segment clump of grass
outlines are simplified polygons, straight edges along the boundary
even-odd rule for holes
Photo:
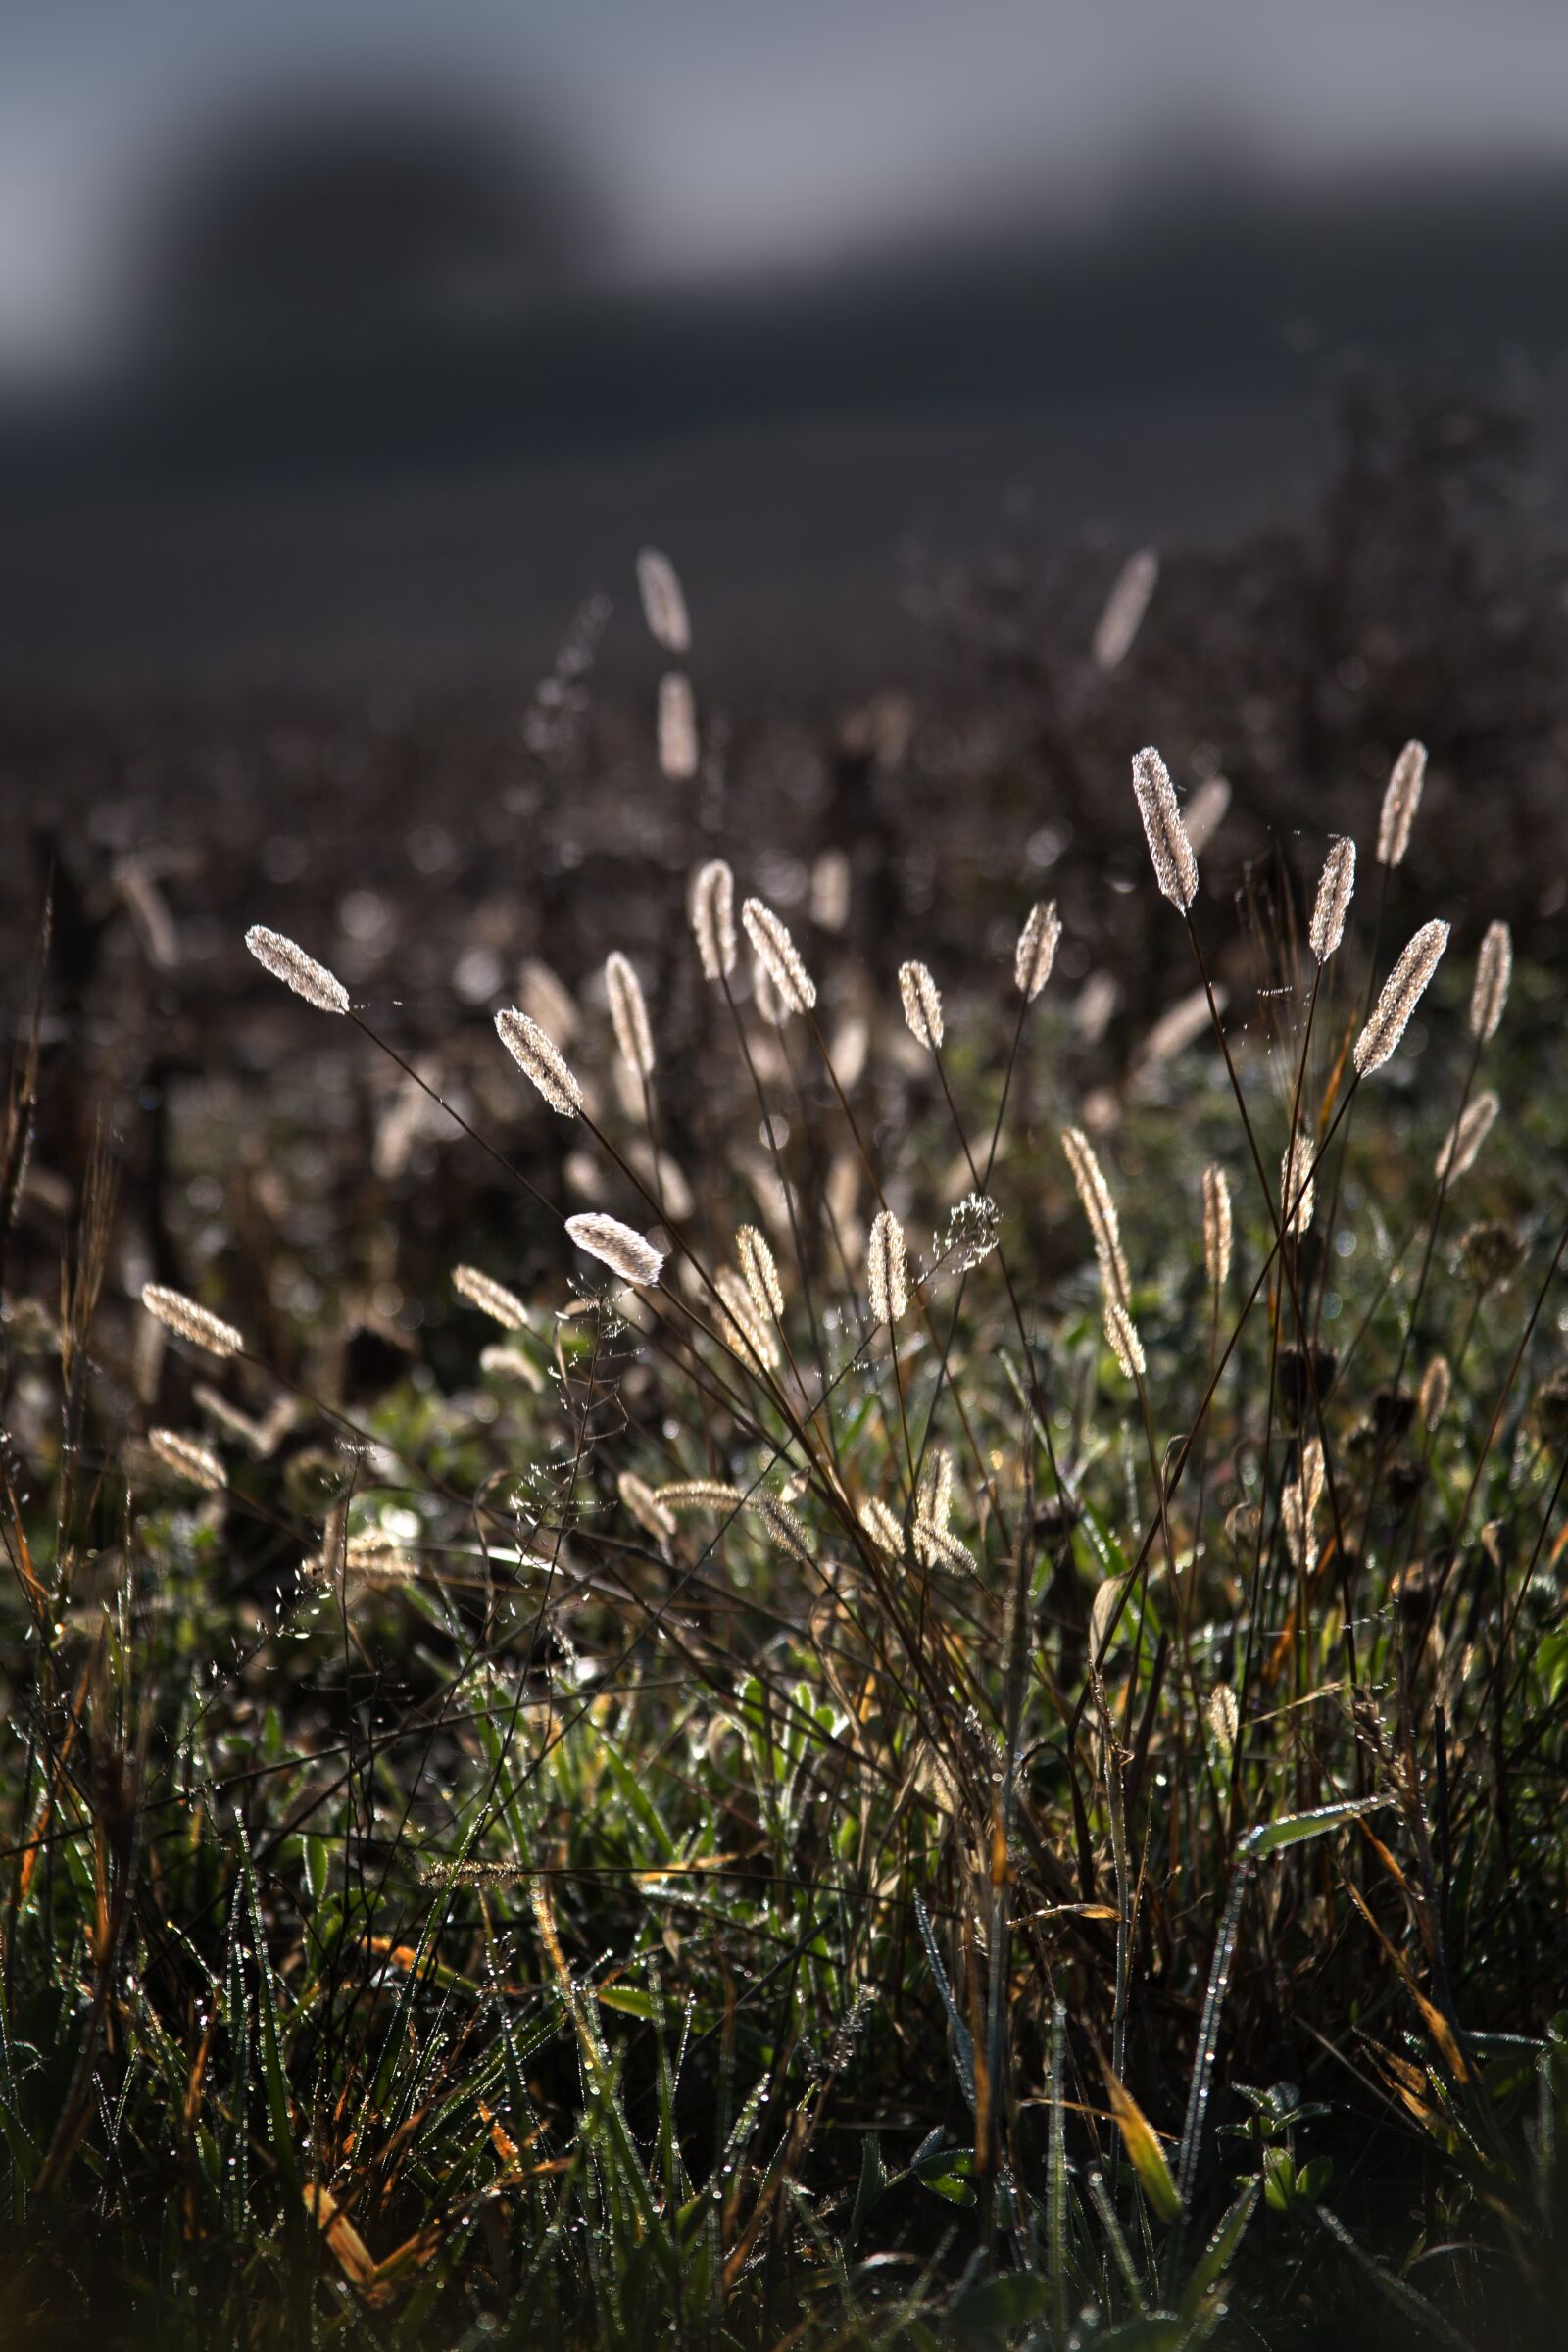
[[[1559,1509],[1568,1461],[1554,1294],[1568,1223],[1535,1140],[1476,1079],[1505,1034],[1512,945],[1485,933],[1466,1009],[1447,992],[1450,923],[1427,917],[1385,976],[1349,928],[1354,844],[1331,843],[1304,927],[1280,904],[1242,942],[1280,1052],[1256,1052],[1207,977],[1216,924],[1169,771],[1142,750],[1130,801],[1202,982],[1138,1085],[1069,1086],[1056,906],[1003,910],[1001,957],[948,983],[911,958],[880,1005],[823,925],[808,952],[760,896],[740,908],[757,972],[740,982],[729,865],[710,859],[689,889],[701,990],[653,994],[617,950],[603,978],[632,1101],[578,1075],[534,1013],[502,1008],[495,1028],[534,1092],[470,1084],[455,1131],[507,1193],[530,1304],[452,1244],[453,1289],[510,1335],[484,1351],[457,1318],[440,1381],[396,1370],[367,1395],[163,1285],[140,1294],[155,1320],[224,1364],[203,1439],[165,1427],[127,1376],[131,1318],[100,1307],[113,1209],[96,1160],[55,1341],[65,1442],[22,1396],[33,1461],[6,1467],[9,1875],[0,1964],[0,2121],[18,2309],[125,2310],[159,2343],[1119,2345],[1342,2339],[1367,2297],[1416,2337],[1525,2345],[1562,2291],[1565,1697]],[[277,933],[248,935],[266,967],[439,1100],[368,1005]],[[1377,831],[1385,896],[1397,897],[1425,764],[1415,745],[1396,762]],[[651,631],[683,656],[690,629],[673,570],[647,553],[638,573]],[[1124,579],[1096,659],[1123,660],[1153,582]],[[1463,1240],[1441,1238],[1447,1194],[1463,1189]]]

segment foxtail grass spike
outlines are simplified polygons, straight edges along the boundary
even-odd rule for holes
[[[606,991],[618,1051],[629,1070],[637,1077],[651,1077],[655,1067],[655,1054],[646,1002],[639,978],[627,957],[617,950],[608,956],[605,967]]]
[[[1190,908],[1197,895],[1199,880],[1196,858],[1183,824],[1171,780],[1162,758],[1154,747],[1147,747],[1133,757],[1134,787],[1160,893],[1185,912]]]
[[[547,1033],[527,1014],[514,1007],[497,1011],[494,1024],[504,1046],[552,1109],[564,1117],[574,1118],[584,1105],[581,1088],[566,1062]]]
[[[642,1234],[610,1215],[600,1212],[588,1212],[567,1217],[564,1229],[578,1248],[607,1265],[630,1287],[652,1288],[658,1286],[664,1260],[663,1253]]]
[[[304,952],[294,941],[262,925],[255,925],[246,931],[245,943],[250,953],[269,972],[319,1010],[341,1015],[351,1010],[347,990],[331,971]]]
[[[1157,551],[1146,547],[1133,552],[1125,561],[1113,584],[1098,623],[1092,645],[1092,659],[1102,675],[1112,674],[1125,659],[1137,637],[1157,583],[1159,567]]]
[[[1103,1319],[1105,1335],[1124,1376],[1130,1380],[1141,1378],[1147,1370],[1145,1354],[1137,1329],[1130,1315],[1119,1299],[1109,1297],[1105,1301]]]
[[[1426,747],[1414,738],[1404,745],[1393,765],[1382,806],[1376,854],[1379,864],[1391,869],[1398,867],[1404,859],[1423,789],[1427,759]]]
[[[1227,1281],[1231,1265],[1233,1245],[1233,1215],[1230,1189],[1224,1170],[1215,1162],[1204,1168],[1202,1179],[1202,1217],[1205,1271],[1211,1288],[1221,1290]]]
[[[940,1048],[944,1037],[943,1005],[940,993],[930,971],[923,963],[911,960],[902,964],[898,973],[903,1010],[907,1027],[917,1043],[929,1050]]]
[[[1434,1173],[1440,1183],[1452,1183],[1467,1173],[1473,1165],[1498,1113],[1500,1101],[1494,1091],[1486,1090],[1469,1102],[1443,1145],[1437,1156]]]
[[[461,1264],[453,1268],[452,1280],[455,1290],[469,1303],[488,1315],[504,1329],[513,1331],[528,1328],[530,1321],[528,1311],[521,1301],[505,1286],[472,1265]]]
[[[785,924],[763,902],[754,896],[744,901],[741,920],[758,957],[788,1012],[805,1013],[816,1004],[816,990]]]
[[[907,1307],[905,1237],[901,1223],[891,1211],[883,1210],[874,1218],[868,1239],[866,1267],[869,1304],[873,1323],[893,1326],[902,1318]]]
[[[689,915],[706,980],[718,982],[735,972],[738,948],[734,919],[734,886],[732,870],[723,859],[707,861],[692,877],[689,899]]]
[[[1352,1059],[1358,1076],[1367,1076],[1387,1062],[1396,1049],[1417,1004],[1432,979],[1449,937],[1449,924],[1436,919],[1419,928],[1397,959],[1370,1016],[1355,1043]]]
[[[141,1297],[143,1305],[167,1328],[217,1357],[229,1357],[243,1352],[246,1345],[240,1331],[182,1294],[165,1286],[150,1283],[143,1286]]]
[[[1494,1036],[1505,1010],[1512,970],[1511,933],[1506,922],[1493,921],[1486,931],[1479,954],[1469,1017],[1472,1036],[1483,1044]]]
[[[203,1491],[220,1493],[227,1485],[226,1475],[220,1459],[211,1449],[198,1442],[167,1429],[157,1428],[148,1431],[147,1444],[154,1454],[178,1477]]]
[[[1353,839],[1342,836],[1334,841],[1325,859],[1309,925],[1308,938],[1311,951],[1318,965],[1324,965],[1340,947],[1355,881],[1356,854]]]
[[[679,577],[668,556],[659,549],[645,546],[636,559],[636,575],[645,623],[651,636],[663,651],[681,658],[689,652],[691,639],[688,611]]]
[[[1032,1003],[1050,979],[1061,932],[1061,924],[1054,902],[1036,902],[1025,921],[1016,944],[1014,962],[1014,983],[1027,1003]]]
[[[683,672],[671,671],[660,680],[657,727],[659,760],[662,772],[669,782],[687,781],[697,774],[699,762],[699,740],[695,701],[690,680]]]

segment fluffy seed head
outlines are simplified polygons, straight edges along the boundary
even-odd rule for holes
[[[1159,566],[1157,552],[1152,548],[1138,549],[1127,558],[1114,582],[1096,628],[1091,651],[1095,665],[1105,676],[1119,667],[1136,639],[1157,582]]]
[[[479,1368],[486,1376],[519,1381],[537,1394],[544,1386],[543,1374],[530,1358],[514,1346],[495,1343],[480,1349]]]
[[[455,1290],[471,1304],[490,1316],[505,1329],[511,1331],[527,1328],[530,1320],[526,1307],[511,1291],[480,1270],[467,1264],[461,1264],[453,1268],[452,1279]]]
[[[1418,1406],[1424,1426],[1429,1432],[1434,1431],[1442,1419],[1448,1400],[1451,1385],[1451,1370],[1447,1357],[1440,1353],[1434,1355],[1427,1367],[1418,1392]]]
[[[867,1246],[866,1270],[870,1310],[873,1323],[895,1325],[907,1308],[905,1236],[901,1224],[891,1211],[881,1210],[873,1220]]]
[[[667,781],[685,781],[696,775],[699,763],[699,741],[695,701],[690,680],[683,672],[671,671],[660,680],[657,724],[658,753],[661,769]]]
[[[1354,889],[1356,855],[1353,839],[1339,836],[1331,846],[1323,867],[1308,930],[1309,947],[1320,967],[1333,956],[1342,941],[1347,914]]]
[[[1104,1290],[1124,1302],[1130,1295],[1130,1276],[1119,1237],[1119,1223],[1113,1199],[1090,1141],[1081,1128],[1063,1131],[1061,1140],[1094,1242]]]
[[[1312,1541],[1312,1526],[1321,1498],[1324,1482],[1324,1458],[1321,1443],[1314,1438],[1303,1445],[1299,1478],[1284,1485],[1281,1494],[1281,1513],[1291,1558],[1298,1568],[1310,1567],[1315,1557],[1315,1546]]]
[[[716,982],[734,972],[737,958],[737,942],[734,921],[734,887],[732,870],[723,859],[714,859],[698,868],[692,877],[689,896],[689,915],[706,980]]]
[[[1107,1298],[1104,1304],[1103,1321],[1105,1335],[1124,1376],[1130,1380],[1143,1376],[1147,1367],[1142,1344],[1134,1322],[1118,1298]]]
[[[768,1243],[757,1227],[747,1225],[740,1227],[736,1238],[737,1255],[741,1270],[758,1314],[764,1319],[782,1320],[784,1312],[784,1299],[775,1258]]]
[[[643,548],[636,559],[636,575],[645,622],[651,636],[664,651],[677,656],[684,656],[691,647],[689,617],[682,588],[673,564],[664,553],[652,547]]]
[[[778,1497],[760,1494],[755,1498],[753,1506],[771,1540],[778,1548],[808,1567],[813,1565],[814,1555],[807,1529],[794,1511]]]
[[[1202,1223],[1205,1271],[1211,1287],[1221,1289],[1228,1278],[1231,1263],[1233,1241],[1233,1218],[1230,1189],[1223,1169],[1215,1162],[1204,1168],[1202,1179]]]
[[[668,1482],[653,1491],[656,1501],[666,1510],[677,1513],[688,1510],[707,1509],[728,1509],[740,1504],[743,1498],[740,1490],[727,1482],[706,1479]]]
[[[1424,782],[1427,755],[1425,745],[1413,739],[1405,744],[1393,765],[1382,806],[1376,855],[1378,863],[1391,868],[1398,867],[1405,856]]]
[[[657,1287],[664,1260],[663,1255],[646,1237],[609,1214],[588,1212],[567,1217],[565,1224],[566,1233],[580,1250],[604,1262],[627,1284],[634,1287]]]
[[[608,956],[605,968],[606,990],[617,1046],[625,1064],[635,1077],[651,1076],[655,1066],[655,1054],[645,997],[634,968],[624,955],[615,950]]]
[[[529,1015],[514,1007],[497,1011],[494,1021],[501,1041],[551,1108],[564,1117],[572,1118],[582,1108],[583,1097],[579,1083],[550,1037]]]
[[[1014,970],[1015,985],[1027,1002],[1033,1002],[1050,977],[1061,932],[1061,926],[1055,903],[1037,902],[1032,907],[1020,933],[1015,950]]]
[[[1281,1159],[1281,1213],[1285,1232],[1303,1237],[1311,1223],[1315,1199],[1315,1183],[1310,1174],[1313,1158],[1309,1139],[1298,1128]]]
[[[338,978],[287,937],[258,924],[246,931],[245,944],[252,955],[269,972],[320,1010],[336,1014],[346,1014],[350,1008],[349,995]]]
[[[816,1004],[816,989],[783,921],[761,900],[751,896],[742,906],[742,922],[758,957],[788,1012],[805,1013]]]
[[[675,1534],[676,1524],[674,1514],[648,1484],[633,1471],[620,1472],[617,1482],[617,1491],[622,1504],[648,1533],[661,1542]]]
[[[1363,1077],[1382,1066],[1396,1051],[1415,1007],[1430,981],[1445,951],[1449,934],[1449,924],[1437,919],[1421,927],[1401,953],[1353,1050],[1354,1068]]]
[[[161,1461],[178,1477],[206,1492],[221,1492],[227,1484],[222,1464],[212,1450],[198,1442],[167,1429],[157,1428],[148,1432],[147,1441],[149,1447]]]
[[[1494,920],[1486,931],[1479,954],[1469,1017],[1472,1034],[1479,1042],[1487,1042],[1495,1034],[1503,1016],[1511,979],[1512,965],[1511,934],[1507,923]]]
[[[892,1558],[901,1557],[904,1549],[904,1532],[899,1519],[886,1503],[875,1497],[862,1504],[858,1521],[878,1549]]]
[[[1199,881],[1197,862],[1185,830],[1168,771],[1157,750],[1148,746],[1133,758],[1134,787],[1159,889],[1168,900],[1185,911],[1196,898]]]
[[[929,1447],[921,1472],[916,1494],[916,1514],[919,1519],[940,1529],[948,1528],[951,1514],[953,1471],[951,1455],[945,1447]]]
[[[755,1366],[773,1370],[780,1361],[780,1350],[773,1324],[759,1311],[748,1284],[732,1267],[719,1267],[714,1278],[714,1287],[725,1310],[720,1319],[721,1335],[736,1353]]]
[[[930,971],[923,963],[910,960],[902,964],[898,975],[904,1015],[910,1032],[918,1044],[932,1050],[941,1046],[944,1035],[943,1007],[940,993]]]
[[[1214,1687],[1209,1698],[1206,1711],[1209,1727],[1222,1755],[1229,1758],[1234,1752],[1240,1729],[1239,1706],[1235,1690],[1230,1684],[1222,1682]]]
[[[1443,1145],[1436,1159],[1434,1173],[1440,1183],[1456,1181],[1471,1168],[1498,1113],[1499,1100],[1494,1091],[1486,1090],[1469,1102]]]
[[[243,1352],[245,1344],[242,1333],[182,1294],[164,1286],[148,1283],[141,1292],[142,1304],[165,1326],[194,1345],[219,1357],[227,1357]]]

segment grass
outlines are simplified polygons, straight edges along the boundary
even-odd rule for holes
[[[490,1214],[446,1225],[439,1187],[403,1197],[468,1278],[417,1302],[418,1355],[365,1298],[378,1263],[312,1262],[308,1216],[271,1266],[225,1246],[201,1293],[247,1344],[215,1359],[142,1311],[105,1138],[85,1155],[60,1289],[7,1281],[0,2122],[10,2324],[18,2341],[186,2346],[1544,2344],[1563,2291],[1568,1637],[1562,1606],[1564,1133],[1555,982],[1522,967],[1495,1038],[1477,1039],[1466,1009],[1488,909],[1466,910],[1388,1066],[1358,1080],[1351,1051],[1401,941],[1434,911],[1368,854],[1348,938],[1320,969],[1304,938],[1324,838],[1235,921],[1202,892],[1185,914],[1141,884],[1182,1017],[1111,1059],[1061,973],[1025,1001],[1006,946],[907,986],[908,1029],[833,933],[788,909],[805,968],[772,945],[772,1021],[749,962],[651,1008],[652,1071],[618,967],[612,1027],[596,991],[564,1046],[582,1107],[564,1117],[503,1054],[453,1098],[454,1147],[483,1162]],[[345,1064],[397,1081],[381,1123],[424,1121],[443,1073],[409,1056],[393,987],[346,1016],[287,999],[298,1123],[267,1146],[275,1215],[342,1104]],[[661,1278],[628,1291],[564,1231],[566,1207],[612,1215],[662,1252]],[[46,1074],[25,1006],[16,1022],[3,1192],[13,1210]],[[1503,1105],[1472,1166],[1440,1180],[1443,1140],[1485,1087]]]

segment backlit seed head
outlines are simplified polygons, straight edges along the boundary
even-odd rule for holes
[[[1314,1159],[1309,1140],[1298,1128],[1281,1159],[1281,1211],[1283,1230],[1299,1238],[1305,1235],[1311,1223],[1315,1199],[1315,1184],[1310,1172]]]
[[[1215,1162],[1203,1170],[1202,1185],[1203,1245],[1205,1269],[1210,1286],[1215,1289],[1223,1288],[1230,1271],[1233,1243],[1233,1218],[1230,1189],[1223,1169]]]
[[[1149,746],[1133,757],[1134,788],[1160,892],[1183,911],[1191,907],[1200,882],[1196,860],[1184,827],[1171,780],[1158,751]]]
[[[1060,1137],[1094,1242],[1103,1289],[1125,1302],[1130,1295],[1130,1278],[1119,1236],[1119,1223],[1113,1200],[1091,1143],[1082,1129],[1066,1129]]]
[[[873,1323],[895,1325],[907,1308],[905,1234],[899,1221],[889,1210],[882,1210],[873,1220],[867,1246],[866,1271],[870,1310]]]
[[[552,1109],[564,1117],[574,1117],[583,1106],[583,1095],[577,1080],[551,1038],[529,1015],[513,1007],[497,1011],[494,1024],[503,1044]]]
[[[618,1050],[628,1069],[637,1077],[651,1077],[655,1066],[655,1054],[645,996],[635,970],[624,955],[614,950],[606,960],[605,977],[607,996]]]
[[[1495,920],[1489,925],[1480,949],[1469,1015],[1472,1034],[1479,1042],[1487,1042],[1495,1034],[1503,1016],[1511,979],[1512,965],[1511,935],[1507,923]]]
[[[814,1564],[814,1554],[808,1531],[794,1511],[779,1498],[760,1494],[754,1500],[753,1507],[770,1539],[778,1548],[808,1568]]]
[[[349,995],[338,978],[288,938],[263,926],[254,925],[245,934],[245,945],[263,967],[318,1009],[335,1014],[346,1014],[350,1008]]]
[[[1434,1173],[1440,1183],[1452,1183],[1467,1173],[1472,1166],[1498,1113],[1499,1102],[1494,1091],[1486,1090],[1469,1102],[1443,1145],[1436,1159]]]
[[[862,1504],[859,1514],[859,1522],[878,1550],[893,1558],[901,1557],[904,1550],[904,1532],[900,1520],[886,1503],[875,1497]]]
[[[928,968],[919,961],[906,961],[900,966],[899,983],[905,1019],[916,1042],[927,1049],[940,1048],[944,1036],[943,1008],[940,993]]]
[[[1020,933],[1015,949],[1014,969],[1015,985],[1027,1002],[1033,1002],[1050,978],[1060,937],[1061,926],[1055,903],[1037,902],[1032,907]]]
[[[1092,659],[1102,675],[1108,675],[1118,667],[1133,645],[1157,583],[1159,564],[1156,550],[1145,547],[1129,555],[1117,575],[1096,628],[1092,646]]]
[[[1240,1728],[1239,1706],[1235,1690],[1229,1683],[1216,1684],[1210,1694],[1206,1711],[1210,1731],[1223,1756],[1228,1759],[1234,1754]]]
[[[689,902],[689,915],[706,980],[716,982],[733,973],[737,959],[737,941],[734,920],[734,889],[732,869],[723,859],[714,859],[698,868],[691,879]]]
[[[690,650],[690,623],[682,587],[672,562],[662,551],[646,546],[636,558],[636,575],[645,622],[651,636],[665,652],[682,657]]]
[[[510,1290],[480,1270],[467,1264],[461,1264],[453,1268],[452,1283],[458,1294],[510,1332],[527,1328],[530,1320],[526,1307]]]
[[[752,896],[742,906],[742,922],[759,959],[786,1008],[793,1013],[805,1013],[816,1004],[816,989],[784,923],[761,900]]]
[[[226,1476],[221,1462],[212,1450],[198,1442],[167,1429],[156,1428],[148,1432],[147,1443],[154,1454],[180,1479],[207,1492],[221,1492],[226,1486]]]
[[[743,1499],[740,1489],[726,1482],[710,1479],[695,1479],[665,1483],[653,1491],[656,1501],[666,1510],[677,1514],[694,1510],[729,1510],[739,1505]]]
[[[685,781],[696,775],[699,763],[699,740],[695,701],[690,680],[683,672],[671,671],[660,679],[657,729],[659,761],[662,774],[669,781]]]
[[[650,1486],[633,1471],[620,1472],[617,1482],[617,1491],[621,1502],[646,1532],[662,1542],[673,1536],[677,1529],[674,1513]]]
[[[1436,1430],[1446,1408],[1451,1387],[1451,1370],[1447,1357],[1440,1353],[1433,1356],[1427,1367],[1418,1392],[1418,1407],[1423,1424],[1429,1433]]]
[[[1405,857],[1424,783],[1427,756],[1425,745],[1413,739],[1405,744],[1394,763],[1382,806],[1376,855],[1379,864],[1396,869]]]
[[[1135,1324],[1119,1299],[1109,1297],[1104,1302],[1103,1323],[1106,1338],[1116,1357],[1123,1375],[1130,1380],[1142,1377],[1147,1369],[1144,1351]]]
[[[736,1240],[738,1261],[758,1314],[764,1319],[782,1320],[784,1312],[784,1299],[776,1262],[770,1247],[758,1228],[746,1224],[739,1229]]]
[[[612,1216],[598,1211],[569,1216],[565,1221],[565,1231],[578,1248],[606,1264],[629,1286],[650,1288],[658,1285],[664,1260],[663,1254],[646,1237]]]
[[[775,1369],[781,1358],[775,1328],[767,1317],[760,1313],[746,1281],[732,1267],[722,1266],[714,1275],[714,1286],[724,1310],[719,1319],[720,1335],[733,1351],[753,1368]]]
[[[1333,956],[1342,941],[1347,914],[1354,889],[1356,855],[1354,841],[1348,837],[1338,837],[1332,844],[1324,863],[1308,930],[1309,947],[1320,967]]]
[[[163,1285],[145,1284],[140,1295],[144,1305],[164,1326],[217,1357],[228,1357],[244,1351],[244,1338],[238,1330],[182,1294]]]
[[[1353,1050],[1353,1063],[1358,1075],[1365,1076],[1382,1066],[1395,1053],[1419,1000],[1433,977],[1449,938],[1449,924],[1436,919],[1421,927],[1401,953]]]

